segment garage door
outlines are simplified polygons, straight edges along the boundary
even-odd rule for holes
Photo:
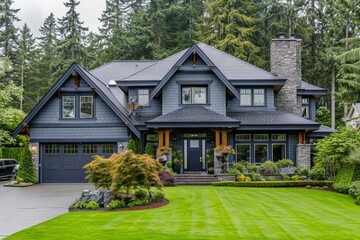
[[[92,160],[92,156],[97,155],[108,157],[115,152],[116,143],[67,143],[65,144],[42,144],[41,149],[41,183],[79,183],[86,182],[85,177],[85,171],[81,168]]]

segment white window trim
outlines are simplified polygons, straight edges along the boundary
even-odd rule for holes
[[[237,143],[236,146],[236,162],[238,162],[238,157],[237,157],[239,153],[238,153],[237,149],[238,150],[237,146],[240,145],[248,145],[249,147],[249,152],[250,154],[249,159],[249,163],[251,163],[252,156],[251,145],[253,144],[249,143]]]
[[[269,139],[270,141],[269,134],[253,134],[254,136],[253,135],[253,140],[257,142],[263,141],[267,141],[268,143]],[[268,138],[264,140],[264,139],[257,140],[255,137],[257,135],[267,135],[268,137]]]
[[[266,106],[266,92],[264,88],[255,88],[253,89],[252,90],[252,106],[259,107]],[[263,90],[263,94],[262,95],[258,94],[256,95],[263,96],[264,100],[264,104],[260,105],[256,105],[254,104],[255,100],[255,95],[254,91],[255,92],[254,90]]]
[[[139,106],[150,106],[149,90],[150,89],[138,89],[138,101]],[[139,99],[140,99],[140,95],[145,96],[147,96],[148,103],[146,104],[140,104]],[[140,94],[139,92],[142,91],[147,91],[147,94]]]
[[[287,148],[286,143],[273,143],[272,146],[272,159],[273,163],[275,160],[274,159],[274,155],[273,146],[276,145],[284,145],[285,147],[285,155],[284,159],[287,159]],[[280,158],[279,160],[281,160]]]
[[[240,96],[239,101],[241,107],[251,107],[249,106],[258,107],[262,107],[266,106],[266,90],[265,88],[240,88],[239,91]],[[263,90],[264,92],[262,96],[264,97],[264,104],[260,105],[254,105],[254,103],[255,95],[254,90]],[[250,89],[250,104],[248,105],[242,104],[241,99],[241,90],[244,90],[242,89],[248,90]],[[246,96],[249,96],[249,94],[246,94]]]
[[[76,117],[76,97],[72,95],[70,96],[62,96],[62,102],[61,111],[61,115],[63,119],[75,119]],[[69,98],[69,97],[73,98],[74,108],[74,116],[72,117],[67,117],[63,116],[65,115],[64,112],[64,105],[65,107],[64,100],[65,98]]]
[[[186,105],[205,105],[209,104],[209,86],[205,86],[201,85],[199,86],[185,85],[180,87],[181,91],[180,89],[181,93],[181,104]],[[193,103],[195,102],[194,93],[194,89],[197,88],[203,88],[205,89],[206,99],[205,103]],[[185,103],[183,97],[183,89],[185,88],[189,88],[190,90],[190,103]]]
[[[266,145],[267,149],[266,160],[269,160],[269,144],[267,143],[255,143],[254,146],[254,151],[253,149],[254,153],[253,151],[254,157],[254,163],[257,164],[262,164],[262,162],[257,162],[256,159],[256,152],[255,154],[256,149],[256,145]]]
[[[93,96],[83,95],[85,96],[80,96],[79,101],[79,109],[80,109],[79,113],[79,117],[82,119],[89,119],[94,117],[94,100]],[[81,99],[84,97],[91,97],[91,116],[89,117],[82,117],[81,114],[82,103]]]
[[[287,139],[287,135],[285,134],[271,134],[271,140],[274,141],[279,142],[288,140]],[[281,140],[275,139],[272,137],[275,135],[285,135],[285,139]]]
[[[251,141],[251,134],[242,134],[236,133],[238,134],[235,134],[235,141],[240,142]],[[248,140],[240,140],[242,139],[238,140],[236,137],[238,135],[245,135],[250,136],[250,139]]]
[[[253,104],[253,92],[251,88],[250,90],[250,104],[242,104],[241,99],[242,93],[241,95],[241,90],[249,90],[249,88],[241,88],[239,89],[240,99],[239,97],[240,106],[252,106]],[[244,94],[244,96],[249,96],[249,94]]]

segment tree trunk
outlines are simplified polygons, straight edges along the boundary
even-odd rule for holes
[[[331,76],[332,74],[331,85],[331,128],[335,129],[336,125],[335,127],[335,86],[336,88],[335,83],[336,79],[335,70],[335,64],[333,61],[332,67],[332,71]]]
[[[24,67],[25,61],[26,60],[22,59],[21,68],[21,88],[20,103],[20,110],[23,110],[23,102],[24,86]]]

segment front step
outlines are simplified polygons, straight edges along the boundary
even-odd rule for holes
[[[177,186],[178,185],[212,185],[213,182],[217,182],[218,180],[218,178],[214,175],[203,175],[197,174],[191,173],[193,174],[184,174],[175,176]]]

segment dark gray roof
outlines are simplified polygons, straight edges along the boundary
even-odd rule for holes
[[[130,118],[134,124],[135,125],[145,125],[145,121],[146,122],[153,119],[158,117],[162,115],[146,115],[144,116],[140,115],[136,115],[131,117]]]
[[[289,130],[300,129],[308,129],[317,130],[320,124],[310,120],[301,117],[287,112],[275,111],[246,111],[242,112],[236,112],[228,113],[227,116],[234,119],[241,121],[240,129],[243,125],[244,126],[265,127],[263,128],[277,127],[278,129],[285,128]],[[289,127],[293,125],[293,128]]]
[[[326,133],[330,133],[339,132],[335,129],[332,129],[332,128],[322,125],[320,125],[319,129],[315,131],[314,130],[314,134],[316,132],[317,134],[317,132],[321,133],[319,132]]]
[[[301,89],[315,91],[327,91],[326,89],[313,85],[304,81],[302,81],[301,86],[300,90]]]
[[[203,127],[216,126],[220,127],[224,126],[231,127],[238,127],[240,122],[241,121],[233,119],[221,114],[217,113],[202,106],[185,106],[181,108],[166,114],[145,122],[147,126],[155,127],[158,123],[160,127],[161,126],[170,126],[168,125],[179,127]]]
[[[90,73],[107,85],[108,85],[109,81],[112,80],[118,80],[130,75],[134,74],[136,72],[143,70],[143,69],[155,64],[158,61],[144,60],[134,60],[132,61],[114,61],[103,65],[97,68],[90,70]]]
[[[208,57],[215,65],[225,76],[229,80],[276,80],[280,78],[269,72],[237,58],[220,50],[203,43],[199,43],[198,46]]]

